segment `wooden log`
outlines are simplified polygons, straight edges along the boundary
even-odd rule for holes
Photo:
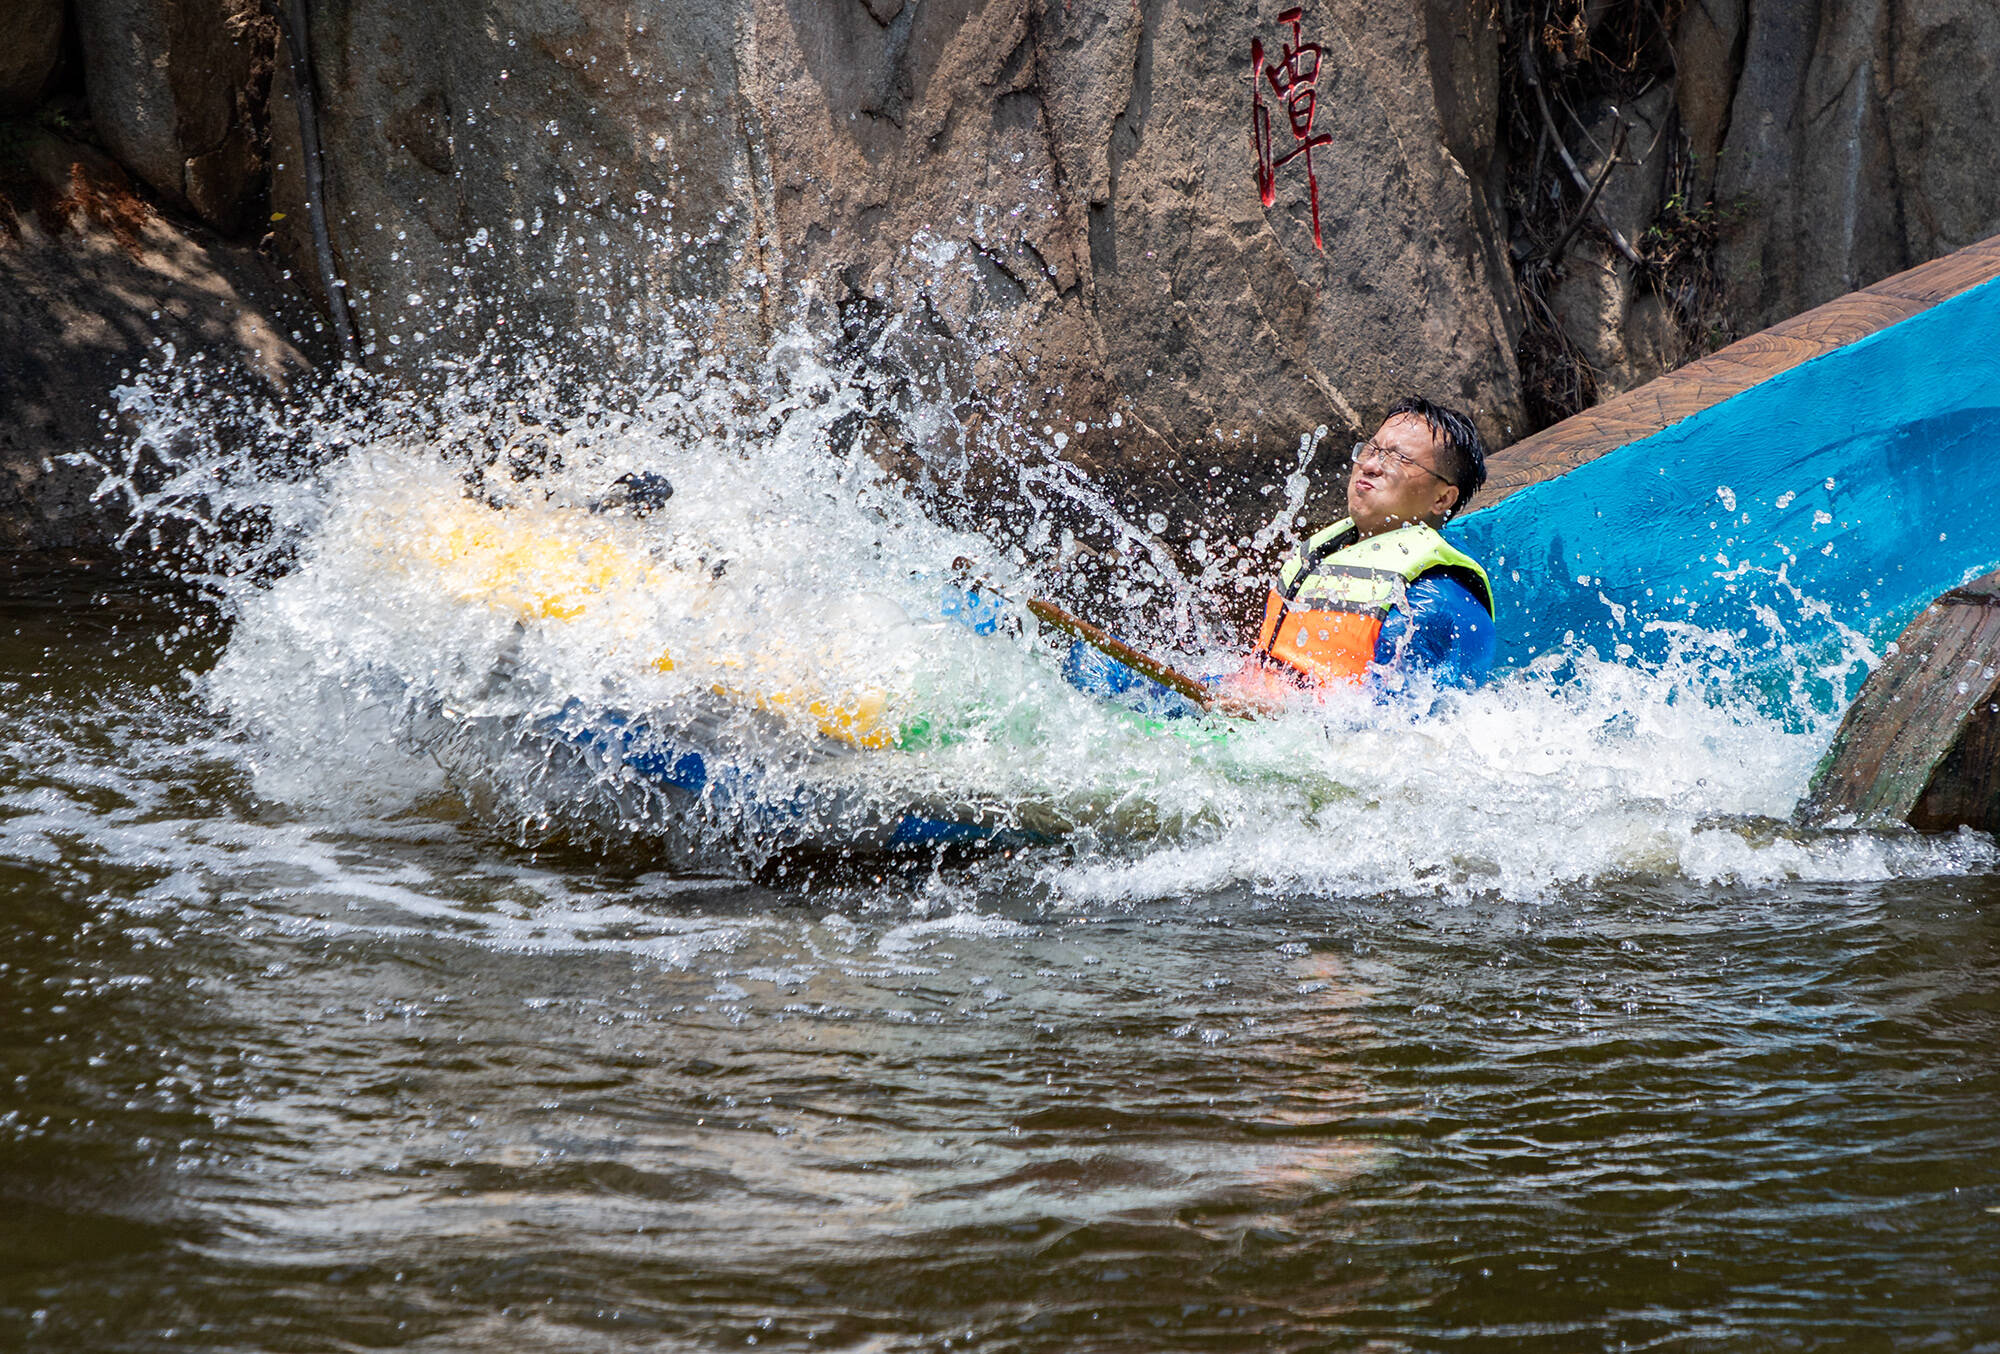
[[[2000,829],[2000,571],[1940,596],[1908,625],[1883,663],[1870,675],[1820,765],[1798,815],[1807,822],[1822,823],[1848,814],[1866,825],[1901,821],[1931,832],[1967,825],[1990,831]]]

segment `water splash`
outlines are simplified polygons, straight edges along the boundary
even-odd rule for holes
[[[209,592],[234,628],[202,691],[241,739],[260,794],[338,814],[395,815],[452,792],[509,837],[643,847],[688,870],[760,868],[796,849],[864,856],[893,843],[911,813],[1043,849],[980,868],[1059,902],[1133,901],[1241,885],[1266,893],[1544,896],[1574,886],[1657,875],[1752,883],[1984,869],[1984,842],[1797,832],[1784,824],[1831,729],[1803,698],[1786,724],[1730,663],[1739,639],[1691,621],[1653,624],[1655,653],[1640,667],[1586,653],[1548,654],[1485,690],[1387,706],[1341,691],[1256,724],[1151,721],[1072,691],[1030,622],[982,635],[941,615],[956,561],[975,560],[989,587],[1019,599],[1038,591],[1084,521],[1123,550],[1123,591],[1096,612],[1195,667],[1228,665],[1227,628],[1210,599],[1255,572],[1255,549],[1196,551],[1191,568],[1119,511],[1043,431],[1014,426],[1013,485],[995,500],[989,470],[1008,458],[955,437],[951,400],[904,381],[886,396],[880,368],[829,353],[797,330],[754,365],[688,365],[695,346],[680,341],[643,380],[583,383],[568,364],[460,363],[423,392],[359,379],[285,411],[211,385],[199,367],[173,364],[121,393],[140,435],[106,460],[106,484]],[[887,397],[901,427],[932,430],[917,467],[889,470],[850,434]],[[677,492],[657,512],[601,511],[613,482],[634,472],[666,476]],[[1304,439],[1279,515],[1296,519],[1316,441]],[[677,781],[689,752],[706,768],[698,784]],[[1790,680],[1801,690],[1828,674],[1800,668]]]

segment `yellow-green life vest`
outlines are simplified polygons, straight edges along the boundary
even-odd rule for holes
[[[1373,660],[1382,625],[1391,609],[1403,605],[1408,585],[1426,574],[1442,570],[1466,586],[1490,614],[1495,611],[1491,583],[1483,567],[1424,523],[1411,524],[1356,541],[1351,517],[1316,533],[1286,562],[1269,594],[1257,651],[1311,681],[1358,680]]]

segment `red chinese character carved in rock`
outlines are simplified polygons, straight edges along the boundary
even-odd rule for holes
[[[1253,142],[1257,160],[1256,173],[1262,204],[1268,208],[1275,202],[1277,172],[1294,159],[1303,157],[1310,192],[1314,245],[1323,251],[1320,225],[1319,194],[1311,151],[1332,141],[1331,133],[1314,134],[1313,127],[1323,52],[1321,46],[1302,41],[1302,8],[1284,10],[1278,22],[1292,25],[1292,42],[1282,46],[1283,60],[1268,65],[1261,39],[1252,40]],[[1265,81],[1284,108],[1291,137],[1289,148],[1279,155],[1272,128],[1272,108],[1265,100]]]

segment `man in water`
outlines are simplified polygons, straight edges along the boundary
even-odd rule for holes
[[[1490,671],[1496,648],[1491,585],[1481,565],[1443,539],[1438,530],[1485,481],[1485,446],[1476,428],[1461,412],[1412,396],[1393,405],[1375,435],[1355,448],[1347,492],[1348,517],[1310,536],[1272,582],[1256,646],[1240,670],[1217,680],[1216,706],[1229,713],[1250,714],[1278,708],[1301,690],[1353,682],[1386,693],[1419,676],[1438,686],[1472,686]],[[1063,667],[1067,678],[1084,690],[1107,696],[1135,695],[1164,714],[1179,698],[1078,642]]]
[[[1446,541],[1438,531],[1485,481],[1485,447],[1477,429],[1462,412],[1412,396],[1394,404],[1373,437],[1355,448],[1347,492],[1348,517],[1310,536],[1280,571],[1270,588],[1257,644],[1244,668],[1222,683],[1222,703],[1236,709],[1266,708],[1302,686],[1403,678],[1421,673],[1439,685],[1471,686],[1490,672],[1496,647],[1491,583],[1480,564]]]

